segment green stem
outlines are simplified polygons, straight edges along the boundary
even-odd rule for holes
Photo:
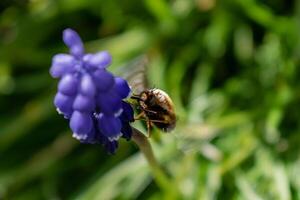
[[[154,177],[155,182],[163,189],[169,193],[169,195],[173,196],[174,197],[174,191],[176,191],[176,188],[172,187],[172,184],[168,177],[165,173],[161,168],[154,155],[151,145],[148,140],[149,139],[143,135],[140,131],[132,127],[133,133],[132,132],[132,137],[133,141],[137,144],[141,151],[144,155],[149,165],[151,170]],[[174,199],[176,199],[175,198],[171,198]]]

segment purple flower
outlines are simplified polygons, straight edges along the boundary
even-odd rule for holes
[[[58,54],[53,57],[50,73],[52,77],[60,79],[58,85],[58,91],[55,97],[54,102],[58,112],[66,118],[70,120],[70,127],[73,132],[73,137],[84,143],[102,143],[109,153],[114,153],[118,146],[118,138],[123,137],[130,141],[132,131],[129,123],[133,121],[133,108],[124,100],[129,95],[130,89],[127,82],[120,77],[116,77],[105,69],[112,63],[112,57],[108,52],[103,51],[93,54],[85,54],[84,45],[79,35],[73,29],[66,29],[63,33],[63,41],[68,46],[70,54]]]

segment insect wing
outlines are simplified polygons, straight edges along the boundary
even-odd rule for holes
[[[146,72],[148,63],[148,59],[146,55],[142,55],[134,59],[125,65],[119,68],[119,70],[118,74],[120,74],[123,78],[127,80],[133,92],[133,94],[139,94],[143,91],[148,87],[148,82],[146,76]]]

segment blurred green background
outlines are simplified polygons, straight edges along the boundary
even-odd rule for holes
[[[81,199],[168,199],[170,191],[159,187],[153,180],[147,164],[134,143],[122,141],[116,155],[108,155],[101,146],[81,144],[72,138],[67,121],[57,114],[52,103],[57,81],[52,79],[48,73],[52,56],[59,52],[68,52],[61,39],[63,29],[69,27],[77,30],[83,39],[89,52],[109,49],[114,59],[110,70],[114,72],[134,58],[146,53],[150,59],[148,75],[151,85],[166,90],[174,101],[179,120],[176,130],[170,134],[155,132],[151,140],[156,154],[162,166],[171,178],[178,199],[189,199],[210,200],[214,199],[281,200],[300,199],[300,80],[299,60],[300,56],[300,0],[146,0],[142,1],[134,0],[1,0],[0,5],[0,199]]]

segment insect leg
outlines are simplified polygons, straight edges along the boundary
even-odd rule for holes
[[[141,100],[140,96],[138,95],[134,95],[134,94],[129,98],[137,100]]]
[[[170,123],[168,121],[164,120],[150,120],[150,119],[148,120],[152,122],[163,123],[165,124]]]
[[[151,136],[151,122],[148,118],[146,122],[147,124],[147,137],[150,138]]]
[[[143,110],[147,112],[154,113],[152,114],[157,114],[157,112],[155,111],[149,110],[144,108]]]
[[[134,120],[140,120],[145,118],[145,113],[143,110],[142,112],[138,114],[138,115],[134,117]]]

